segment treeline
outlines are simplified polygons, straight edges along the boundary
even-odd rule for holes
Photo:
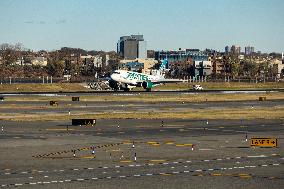
[[[70,74],[74,77],[79,77],[99,75],[103,75],[110,72],[119,62],[120,58],[114,51],[110,52],[98,51],[92,50],[90,51],[79,48],[62,47],[61,49],[48,52],[48,51],[43,50],[36,52],[34,52],[26,48],[20,43],[13,45],[5,43],[0,45],[0,77],[30,77],[45,76],[62,77],[66,74]],[[81,56],[88,56],[97,56],[102,57],[102,61],[106,62],[105,60],[107,54],[109,59],[107,65],[99,67],[95,66],[92,59],[88,60],[80,59]],[[35,65],[31,62],[35,59],[39,57],[42,57],[46,64],[44,65]]]

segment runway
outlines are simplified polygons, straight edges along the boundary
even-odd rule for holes
[[[26,122],[20,123],[1,121],[8,128],[0,135],[1,145],[1,175],[0,183],[2,187],[20,186],[24,188],[43,188],[66,187],[70,188],[91,187],[109,187],[142,188],[146,187],[155,188],[171,188],[178,182],[180,188],[188,188],[188,184],[195,183],[194,187],[208,187],[212,184],[220,188],[226,188],[233,181],[235,189],[243,185],[248,186],[254,184],[261,188],[279,188],[283,183],[283,120],[270,121],[259,120],[240,122],[224,120],[214,120],[204,126],[204,122],[195,120],[165,120],[162,127],[160,120],[119,120],[120,128],[117,127],[118,120],[102,120],[94,127],[71,127],[69,131],[64,130],[66,122],[50,122],[46,123],[36,122]],[[249,142],[245,140],[245,132],[249,137],[256,136],[273,136],[279,139],[279,148],[251,148]],[[96,152],[92,153],[93,146]],[[73,150],[76,150],[74,158]]]
[[[0,120],[1,131],[0,136],[0,184],[1,188],[17,187],[22,188],[230,188],[281,188],[284,184],[284,156],[283,151],[284,119],[217,119],[162,119],[157,117],[156,119],[97,119],[96,126],[71,126],[71,120],[37,121],[18,121]],[[0,113],[20,113],[25,115],[68,114],[68,111],[80,115],[85,112],[100,113],[100,112],[127,111],[135,112],[184,111],[188,109],[198,110],[203,108],[215,110],[233,107],[238,109],[267,107],[273,109],[278,106],[283,106],[282,100],[257,101],[201,102],[154,102],[104,102],[84,101],[77,102],[59,101],[59,107],[50,107],[46,101],[16,100],[1,101]],[[270,137],[278,139],[278,148],[270,148],[250,147],[250,140],[254,137]]]

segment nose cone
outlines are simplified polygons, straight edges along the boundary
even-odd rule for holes
[[[117,81],[118,77],[118,74],[113,73],[110,77],[112,78],[110,79]]]

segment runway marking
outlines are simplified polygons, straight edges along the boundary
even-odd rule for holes
[[[220,173],[212,173],[213,176],[222,176],[222,174]]]
[[[198,150],[203,151],[207,151],[216,150],[214,149],[199,149]]]
[[[161,159],[159,160],[149,160],[149,162],[165,162],[167,160]]]
[[[158,143],[154,144],[150,144],[153,146],[159,147],[161,145]]]
[[[220,129],[212,129],[208,128],[207,130],[216,131]]]
[[[123,160],[119,162],[123,163],[132,163],[132,161],[130,160]]]
[[[160,144],[158,142],[152,141],[148,141],[150,142],[146,142],[151,145],[154,144]]]
[[[77,158],[88,159],[93,159],[97,156],[81,156]]]
[[[268,156],[263,155],[259,155],[257,156],[246,156],[249,158],[264,158]]]
[[[212,171],[212,168],[208,169],[186,170],[180,171],[164,172],[156,173],[152,172],[143,174],[125,175],[121,175],[116,177],[109,176],[103,177],[97,178],[99,177],[85,178],[69,179],[57,181],[46,181],[32,182],[9,184],[2,184],[1,187],[16,186],[28,185],[35,184],[33,185],[40,184],[44,184],[61,183],[74,181],[74,182],[78,181],[79,182],[102,179],[106,179],[125,178],[130,177],[157,176],[169,176],[173,174],[179,174],[190,173],[199,172],[198,174],[194,174],[191,176],[205,176],[205,173],[208,172]],[[230,174],[214,173],[209,174],[212,176],[233,176],[243,178],[247,178],[245,179],[252,177],[252,175],[248,174],[241,173],[239,174]],[[276,179],[284,179],[284,177],[271,177],[265,176],[263,177],[258,177],[256,178]],[[220,168],[213,168],[213,170],[223,170]],[[263,165],[261,165],[255,165],[255,167],[259,167]],[[273,164],[267,164],[270,166]],[[240,167],[236,167],[237,170]],[[234,169],[232,168],[226,168],[229,169]],[[284,164],[284,163],[280,163],[283,164]]]
[[[93,148],[96,149],[109,147],[121,145],[124,143],[111,143],[109,144],[108,144],[96,146],[85,147],[76,149],[68,150],[57,152],[53,152],[48,154],[44,154],[32,156],[32,157],[37,158],[43,158],[47,157],[54,158],[52,157],[56,154],[61,155],[59,154],[73,153],[74,151],[79,152],[77,151],[92,150]]]
[[[171,174],[167,173],[159,173],[160,175],[165,176],[171,176]]]
[[[136,167],[145,166],[163,165],[178,164],[187,163],[191,163],[193,162],[189,160],[183,161],[176,162],[178,161],[172,162],[164,162],[167,160],[162,159],[160,160],[149,160],[149,162],[154,162],[152,163],[146,163],[141,165],[139,164],[135,165]],[[238,159],[255,158],[261,157],[262,158],[267,157],[271,157],[280,156],[277,154],[272,154],[269,156],[260,155],[256,156],[249,156],[239,157],[241,156],[233,157],[228,157],[223,159],[219,158],[217,158],[209,160],[207,159],[195,161],[198,163],[199,162],[215,161],[228,160]],[[48,171],[39,170],[23,171],[18,173],[16,172],[10,172],[2,173],[2,175],[6,175],[27,174],[44,173],[59,172],[63,172],[66,170],[61,169],[60,170],[56,170]],[[72,169],[67,169],[72,171],[87,170],[92,170],[95,168],[91,168],[87,167],[88,168]],[[132,161],[130,160],[124,160],[120,162],[123,163],[132,163]],[[115,165],[114,168],[121,168],[126,167],[123,165]],[[110,168],[112,167],[96,167],[99,169],[105,169]],[[278,166],[281,164],[275,163],[274,162],[273,166]],[[255,168],[255,166],[251,165],[250,168]],[[8,170],[12,170],[10,169],[6,169],[6,171]],[[246,167],[242,167],[240,168],[244,168]],[[233,168],[229,168],[227,169],[231,169]],[[152,164],[155,163],[157,164]],[[238,168],[240,167],[235,167]],[[1,172],[0,174],[1,176]]]
[[[46,129],[46,131],[75,131],[77,129],[67,129],[69,130],[65,129]]]
[[[177,144],[174,146],[181,147],[188,147],[188,146],[192,147],[192,144]]]

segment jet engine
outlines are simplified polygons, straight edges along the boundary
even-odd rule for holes
[[[153,86],[153,83],[148,81],[149,82],[144,81],[142,84],[142,87],[148,91],[150,91]]]
[[[116,81],[112,80],[110,80],[109,83],[109,85],[112,89],[117,90],[119,89],[118,83]]]

